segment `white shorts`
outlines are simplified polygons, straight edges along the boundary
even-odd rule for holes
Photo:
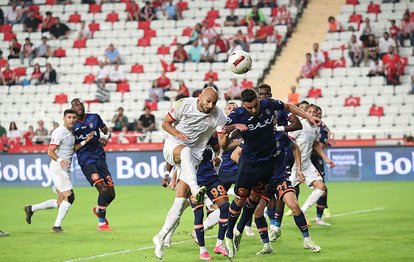
[[[68,191],[73,189],[73,186],[71,182],[70,171],[66,170],[63,170],[60,166],[60,164],[54,161],[53,160],[50,164],[49,172],[55,188],[60,192]]]
[[[317,180],[323,180],[323,178],[322,177],[314,166],[313,164],[310,164],[302,170],[302,172],[305,178],[305,183],[310,187],[311,187],[313,182]],[[291,180],[292,186],[295,186],[300,183],[297,180],[296,168],[295,164],[292,168],[292,173],[289,179]]]
[[[166,139],[164,144],[163,151],[163,155],[165,160],[170,164],[175,166],[177,165],[174,161],[174,155],[173,153],[175,148],[181,144],[176,143],[168,139]]]

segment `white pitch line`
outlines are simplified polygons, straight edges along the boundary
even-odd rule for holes
[[[65,262],[71,262],[82,261],[104,257],[127,253],[152,249],[155,247],[153,246],[146,246],[148,247],[137,248],[135,249],[123,250],[107,253],[105,253],[93,256],[79,258],[62,261]],[[371,212],[380,211],[386,209],[383,207],[378,207],[376,208],[363,210],[359,210],[342,213],[332,215],[331,217],[338,217],[350,215],[367,213]],[[190,242],[193,242],[193,240],[185,240],[181,241],[173,242],[174,245],[182,244]],[[207,239],[217,237],[214,235],[212,236],[206,236],[205,238]]]

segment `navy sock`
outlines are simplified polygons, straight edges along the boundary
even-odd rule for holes
[[[99,194],[98,199],[98,206],[99,222],[101,223],[105,223],[106,211],[106,205],[108,197],[105,195]]]
[[[253,218],[251,217],[246,223],[247,228],[248,227],[251,227]]]
[[[283,210],[280,212],[276,211],[275,214],[275,224],[273,224],[277,227],[281,227],[281,225],[283,217]]]
[[[304,215],[302,211],[299,216],[294,216],[294,219],[295,223],[301,232],[304,238],[305,237],[309,237],[309,235],[307,223]]]
[[[275,212],[276,214],[276,209],[270,208],[268,206],[267,210],[267,214],[269,218],[271,226],[272,225],[276,225],[276,221],[275,216],[276,216]]]
[[[203,207],[200,207],[194,210],[194,227],[198,242],[201,247],[205,246],[204,232],[203,221],[204,214]]]
[[[239,222],[237,225],[237,230],[241,233],[242,233],[249,219],[251,220],[254,212],[258,204],[258,202],[256,202],[248,198],[245,202],[243,206],[243,211]]]
[[[233,239],[233,231],[234,227],[236,224],[237,220],[240,215],[240,210],[241,212],[242,207],[237,206],[237,205],[233,199],[232,204],[231,202],[228,215],[228,227],[226,235],[227,238]]]
[[[222,204],[219,208],[220,210],[219,223],[219,227],[217,239],[223,240],[228,227],[228,223],[229,203],[224,203],[226,204]]]
[[[327,208],[327,187],[324,194],[318,200],[316,206],[317,214],[317,218],[322,218],[323,213],[325,208]]]
[[[269,243],[268,228],[268,226],[265,218],[262,216],[263,217],[255,218],[255,222],[260,236],[263,243]]]

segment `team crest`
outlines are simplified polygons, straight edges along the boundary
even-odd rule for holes
[[[210,116],[208,116],[205,118],[205,122],[210,123],[212,121],[212,117]]]
[[[271,115],[271,113],[269,109],[266,109],[265,112],[267,115]]]
[[[95,127],[94,126],[92,122],[90,123],[89,124],[90,129],[91,128]]]

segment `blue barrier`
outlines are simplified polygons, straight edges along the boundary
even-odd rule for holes
[[[400,180],[414,180],[414,147],[366,147],[364,148],[330,148],[325,151],[331,159],[335,161],[336,167],[332,169],[326,167],[327,181],[334,181]],[[164,172],[165,164],[161,151],[153,151],[149,152],[107,152],[107,161],[109,169],[113,176],[113,180],[116,185],[140,185],[159,184]],[[49,168],[50,158],[45,154],[0,154],[0,186],[40,186],[47,187],[53,185],[49,175]],[[72,162],[72,178],[74,186],[82,186],[89,185],[84,176],[78,164],[75,156]]]

